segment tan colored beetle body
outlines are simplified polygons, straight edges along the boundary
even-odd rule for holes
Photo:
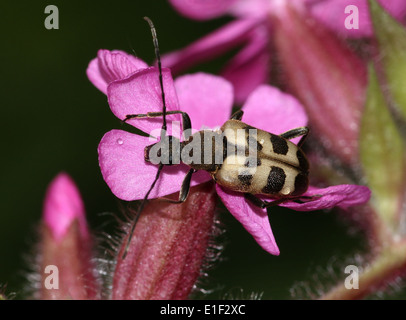
[[[297,145],[282,137],[250,126],[241,121],[232,119],[225,122],[217,133],[222,135],[223,142],[223,160],[221,164],[200,164],[188,163],[189,166],[197,170],[205,170],[209,172],[217,183],[231,190],[256,195],[267,195],[273,198],[296,196],[304,193],[308,187],[308,162],[304,153]],[[213,144],[212,152],[219,152]],[[203,135],[204,130],[193,135]],[[183,147],[187,145],[192,139],[184,143]]]

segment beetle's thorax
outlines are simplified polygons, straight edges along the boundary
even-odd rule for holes
[[[195,170],[204,170],[210,172],[215,172],[222,163],[224,158],[222,150],[223,150],[223,136],[220,131],[206,130],[202,130],[191,135],[188,139],[181,143],[181,156],[182,162],[188,165]]]

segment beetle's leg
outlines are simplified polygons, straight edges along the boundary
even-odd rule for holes
[[[294,199],[291,200],[296,203],[301,204],[317,200],[318,199],[322,196],[321,195],[305,196],[301,195],[303,196],[298,196],[298,198]]]
[[[283,198],[272,201],[264,201],[249,193],[245,193],[244,195],[247,200],[258,207],[263,208],[267,208],[273,206],[278,205],[286,201],[291,201],[296,203],[301,204],[309,202],[314,201],[320,198],[322,196],[317,195],[311,196],[299,196],[295,198]]]
[[[162,197],[157,199],[165,201],[172,203],[177,204],[183,203],[187,198],[190,190],[190,186],[192,175],[192,174],[197,171],[193,169],[190,169],[186,175],[182,183],[180,191],[178,200],[175,200],[167,198]]]
[[[287,198],[283,198],[268,202],[269,201],[264,201],[249,193],[245,193],[244,195],[246,199],[256,206],[262,208],[267,208],[273,206],[278,205],[286,201],[291,200]]]
[[[245,113],[241,110],[239,110],[235,112],[230,118],[232,120],[241,120],[243,116],[243,113]]]
[[[293,129],[281,134],[280,136],[288,140],[290,140],[294,138],[302,136],[302,137],[298,143],[297,145],[300,147],[301,147],[309,132],[309,131],[308,127],[301,127]]]
[[[177,114],[181,114],[182,116],[182,131],[191,130],[191,122],[190,118],[187,113],[179,110],[175,110],[177,111],[168,111],[167,110],[166,115]],[[163,112],[149,112],[146,114],[129,114],[123,119],[123,123],[131,119],[138,118],[152,118],[159,117],[163,116]]]

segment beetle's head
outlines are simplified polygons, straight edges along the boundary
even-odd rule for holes
[[[166,136],[156,143],[145,147],[144,152],[144,160],[153,164],[175,165],[180,163],[180,156],[181,152],[180,141],[179,139],[172,136]]]

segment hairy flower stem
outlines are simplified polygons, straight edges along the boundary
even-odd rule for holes
[[[92,246],[92,242],[90,238],[82,238],[78,236],[79,232],[79,225],[75,221],[67,230],[66,234],[61,241],[55,241],[53,234],[47,227],[43,227],[42,234],[41,251],[41,261],[40,265],[41,275],[41,288],[36,294],[36,298],[43,300],[61,300],[65,299],[82,300],[90,300],[97,299],[99,287],[95,275],[93,274],[94,266],[91,260]],[[57,274],[46,270],[50,266],[58,268],[57,279],[51,281],[53,285],[56,280],[58,283],[58,288],[50,287],[47,286],[48,280]]]
[[[112,299],[187,299],[197,279],[200,275],[214,221],[215,205],[217,199],[212,181],[192,188],[186,202],[179,204],[173,204],[160,200],[150,201],[145,207],[138,222],[125,259],[121,258],[128,236],[124,238],[117,257],[117,264],[113,279]]]
[[[406,241],[404,240],[400,242],[394,241],[381,249],[381,250],[363,270],[360,270],[359,279],[359,289],[347,289],[344,284],[335,287],[320,298],[322,300],[353,300],[362,299],[371,294],[383,289],[398,277],[404,275],[406,272]]]

